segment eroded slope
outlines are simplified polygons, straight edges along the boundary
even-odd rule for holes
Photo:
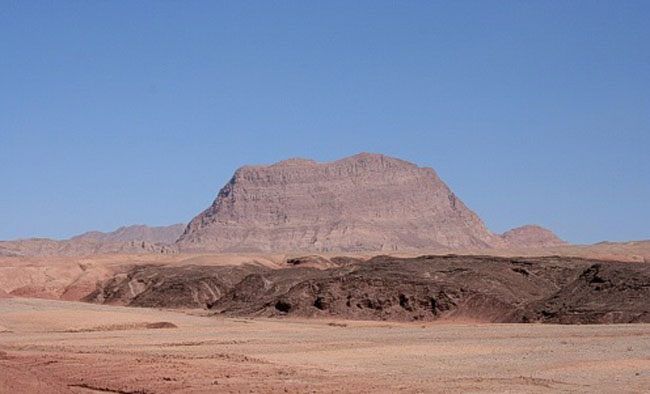
[[[335,317],[346,319],[421,321],[458,318],[491,322],[615,323],[650,322],[650,265],[642,263],[626,263],[558,257],[530,258],[503,258],[487,256],[457,256],[451,255],[410,258],[379,256],[370,259],[309,257],[288,260],[286,268],[276,269],[253,265],[234,267],[202,267],[194,266],[172,267],[137,267],[102,284],[88,297],[89,301],[119,303],[136,306],[177,307],[203,307],[228,316],[268,316]]]

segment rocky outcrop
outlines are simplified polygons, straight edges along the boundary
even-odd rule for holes
[[[229,183],[223,187],[212,205],[190,222],[177,244],[183,252],[207,251],[222,252],[316,251],[384,251],[442,248],[472,248],[505,247],[506,243],[501,237],[488,231],[478,216],[464,205],[431,168],[421,168],[412,163],[378,154],[364,153],[329,163],[319,163],[309,160],[297,159],[287,160],[271,165],[245,166],[236,171]]]
[[[135,306],[208,308],[219,314],[229,316],[284,316],[375,320],[428,321],[443,319],[466,319],[486,322],[599,323],[650,322],[650,265],[643,263],[624,263],[562,257],[508,258],[485,256],[462,256],[448,255],[411,258],[377,256],[368,260],[353,258],[325,258],[317,255],[288,259],[285,268],[277,269],[251,264],[234,267],[214,266],[159,266],[135,267],[104,282],[85,300]]]
[[[269,269],[261,265],[250,264],[235,266],[196,266],[170,267],[155,265],[134,267],[129,270],[117,274],[109,280],[101,283],[95,291],[85,297],[84,301],[112,304],[155,307],[187,307],[202,308],[220,298],[237,283],[249,274],[256,272],[264,272]]]

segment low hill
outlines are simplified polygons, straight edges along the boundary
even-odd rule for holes
[[[152,227],[145,225],[134,225],[121,227],[112,232],[107,232],[92,231],[70,238],[70,240],[87,239],[94,239],[109,243],[136,241],[143,241],[151,243],[163,243],[170,244],[175,242],[183,232],[185,228],[186,224],[175,224],[168,226],[162,226]]]

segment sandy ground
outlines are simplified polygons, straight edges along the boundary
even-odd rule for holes
[[[309,321],[258,319],[228,319],[205,316],[203,311],[173,311],[118,307],[39,299],[0,298],[0,393],[325,393],[468,393],[540,393],[575,392],[650,393],[650,325],[619,325],[579,326],[479,324],[451,322],[422,325],[397,323],[339,321]],[[151,323],[170,322],[178,328],[152,328]]]

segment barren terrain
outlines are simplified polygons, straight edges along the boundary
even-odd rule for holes
[[[171,311],[142,308],[129,308],[60,301],[13,298],[0,300],[0,393],[286,393],[316,393],[525,392],[530,393],[589,392],[645,393],[650,387],[650,324],[581,326],[483,324],[457,322],[417,324],[323,320],[247,319],[205,317],[198,311]]]
[[[127,267],[150,265],[173,266],[189,265],[206,266],[235,266],[251,263],[271,268],[280,268],[284,266],[287,259],[304,255],[295,253],[282,254],[241,253],[233,254],[114,254],[75,256],[43,257],[0,257],[0,290],[19,296],[74,300],[79,300],[94,290],[97,281],[104,280]],[[628,262],[650,262],[650,241],[636,241],[623,243],[603,243],[592,245],[572,245],[542,248],[458,250],[444,249],[436,249],[413,252],[392,252],[387,255],[399,257],[414,257],[420,255],[444,255],[450,253],[461,255],[486,255],[511,257],[520,256],[532,257],[553,255]],[[345,254],[347,256],[367,259],[378,253],[365,253]],[[317,255],[330,258],[338,254],[321,254]]]
[[[345,262],[326,254],[303,256],[288,254],[191,254],[99,255],[76,257],[0,257],[0,393],[286,393],[381,393],[462,392],[511,393],[602,392],[647,393],[650,389],[650,327],[649,323],[584,325],[526,324],[493,324],[456,314],[433,316],[435,321],[412,321],[411,313],[400,301],[387,307],[388,315],[377,315],[373,308],[357,315],[358,319],[389,319],[394,321],[351,320],[353,315],[337,316],[318,312],[312,303],[297,307],[295,315],[258,302],[268,294],[255,295],[248,303],[233,297],[239,291],[246,297],[247,287],[232,287],[252,270],[281,284],[295,279],[293,272],[313,272],[345,271]],[[614,272],[647,272],[649,242],[488,252],[508,256],[532,256],[559,255],[618,260],[604,266],[617,268],[588,277],[587,286],[567,295],[567,299],[593,299],[592,307],[600,308],[621,294],[620,308],[644,308],[643,298],[647,288],[642,275],[632,276],[642,282],[634,292]],[[177,282],[167,280],[168,290],[143,292],[138,287],[162,274],[199,283],[206,272],[212,276],[211,288],[231,289],[221,294],[211,294],[230,301],[231,312],[221,313],[218,302],[212,309],[188,309]],[[510,296],[507,288],[493,288],[497,297],[543,296],[543,284],[519,270],[503,270],[498,263],[486,281],[480,276],[468,281],[468,289],[481,289],[493,279],[506,278],[522,294]],[[102,303],[131,304],[139,293],[138,308],[78,302],[114,281],[135,271],[121,293],[119,285]],[[392,279],[394,272],[379,278],[395,257],[414,257],[414,253],[394,253],[388,262],[376,261],[375,269],[360,272],[368,278],[360,294],[375,297],[376,279]],[[457,267],[436,266],[448,275],[467,275],[474,268],[461,261]],[[162,299],[181,300],[174,310],[142,307]],[[592,261],[566,260],[567,268],[576,267],[591,276]],[[547,259],[536,265],[524,267],[534,277],[556,258]],[[419,262],[405,262],[404,273],[419,272]],[[348,255],[351,261],[369,259],[371,254]],[[334,299],[321,303],[335,311],[339,306]],[[521,264],[526,258],[506,259],[503,264]],[[254,314],[245,307],[256,304],[264,307]],[[281,293],[289,301],[303,292]],[[476,257],[476,270],[487,263]],[[486,250],[468,251],[464,254],[485,254]],[[395,289],[384,284],[387,293]],[[443,249],[431,253],[446,254]]]

